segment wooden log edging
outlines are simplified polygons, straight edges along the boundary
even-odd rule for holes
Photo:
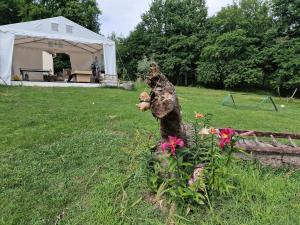
[[[300,134],[296,133],[297,134],[293,133],[288,133],[274,132],[258,131],[241,130],[234,130],[238,133],[244,133],[251,132],[256,133],[254,134],[258,137],[270,137],[271,135],[276,138],[287,138],[289,137],[293,139],[300,139]]]
[[[250,131],[238,130],[237,133],[243,133],[250,134],[248,136],[253,136],[254,140],[243,139],[237,142],[236,146],[246,152],[246,154],[241,152],[236,154],[236,156],[245,160],[257,160],[264,165],[272,166],[273,167],[288,166],[300,168],[300,148],[293,141],[291,137],[295,139],[300,139],[300,134],[292,134],[280,133],[268,132]],[[282,144],[277,141],[274,137],[286,138],[290,141],[291,145]],[[257,136],[262,137],[271,137],[272,143],[262,142],[257,139]]]
[[[300,158],[300,149],[298,146],[297,148],[285,145],[275,146],[267,146],[264,144],[258,145],[260,144],[254,145],[249,145],[245,144],[237,143],[237,147],[241,148],[248,152],[256,152],[267,153],[282,154],[299,155]]]

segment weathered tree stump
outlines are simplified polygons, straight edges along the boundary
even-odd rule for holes
[[[151,89],[150,94],[142,93],[140,96],[140,104],[137,105],[142,111],[149,109],[151,110],[153,116],[160,121],[160,131],[162,139],[166,139],[170,136],[174,136],[186,140],[186,136],[182,125],[182,121],[180,109],[180,105],[177,97],[175,88],[171,82],[160,72],[157,63],[151,63],[150,68],[150,76],[146,78],[146,82]]]

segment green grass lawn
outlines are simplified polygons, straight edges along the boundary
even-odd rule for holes
[[[145,163],[148,153],[146,147],[149,135],[153,134],[158,139],[159,124],[152,116],[150,112],[139,112],[135,107],[138,95],[142,88],[138,91],[128,91],[117,89],[93,88],[40,88],[18,87],[0,87],[0,224],[166,224],[170,216],[162,212],[153,204],[147,201],[148,192],[147,188]],[[274,170],[249,163],[238,163],[231,169],[237,180],[237,188],[229,195],[215,201],[213,213],[204,207],[185,216],[185,209],[178,209],[174,218],[176,224],[254,224],[292,224],[300,224],[300,171],[289,169]],[[184,120],[189,121],[193,119],[194,112],[213,113],[212,125],[219,127],[232,127],[238,129],[254,129],[267,131],[300,132],[300,100],[289,103],[274,98],[278,105],[286,105],[277,112],[273,111],[270,103],[266,104],[260,109],[253,107],[264,96],[256,94],[245,95],[239,92],[235,96],[239,109],[219,105],[228,92],[207,89],[178,87],[177,92],[182,108]]]

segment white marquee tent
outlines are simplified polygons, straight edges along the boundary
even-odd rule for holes
[[[27,22],[0,26],[0,84],[4,84],[11,85],[12,75],[20,74],[20,68],[43,68],[43,52],[48,52],[52,54],[57,53],[67,53],[70,57],[72,70],[89,70],[95,56],[103,60],[105,74],[117,77],[116,66],[116,51],[114,42],[71,21],[61,16],[57,17]]]

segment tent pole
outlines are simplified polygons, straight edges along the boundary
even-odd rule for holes
[[[93,54],[94,52],[88,50],[84,48],[72,43],[73,42],[69,42],[64,40],[65,42],[69,44],[79,48]]]
[[[83,43],[80,43],[88,47],[93,49],[97,52],[101,50],[102,49],[97,49],[87,45]]]
[[[37,42],[43,40],[45,40],[45,38],[40,39],[26,42],[23,42],[15,44],[15,45],[19,45],[24,44]]]

